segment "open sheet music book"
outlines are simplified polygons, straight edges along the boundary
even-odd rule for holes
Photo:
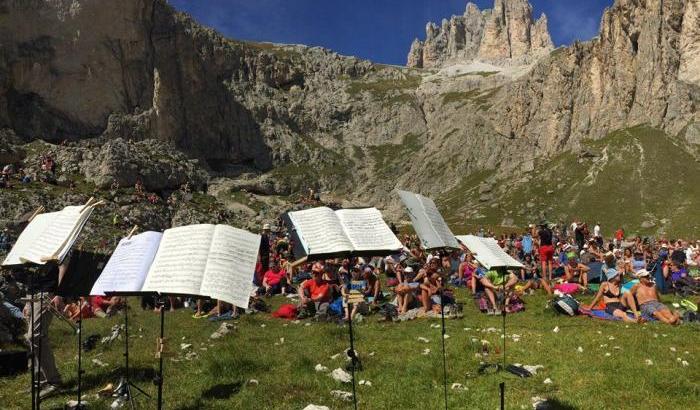
[[[102,274],[91,291],[92,295],[101,295],[107,292],[124,293],[151,292],[155,293],[205,296],[231,303],[240,307],[247,308],[261,239],[259,235],[225,225],[200,224],[168,229],[164,233],[148,232],[121,240]]]
[[[421,240],[422,246],[426,249],[442,248],[446,247],[453,248],[460,248],[453,234],[441,215],[432,199],[421,195],[406,191],[399,190],[399,195],[407,210],[411,219],[414,228],[418,236]]]
[[[484,238],[471,235],[464,235],[456,237],[469,251],[473,253],[476,260],[487,269],[502,267],[503,268],[520,268],[524,267],[521,263],[513,258],[502,249],[494,238]]]
[[[5,266],[20,265],[28,263],[43,265],[49,262],[61,262],[69,252],[91,214],[93,210],[92,206],[84,206],[69,206],[60,211],[36,215],[22,232],[11,250],[1,265]]]
[[[310,258],[343,254],[357,254],[378,255],[396,253],[404,247],[384,221],[380,212],[376,208],[332,210],[326,207],[319,207],[300,211],[289,212],[288,214],[306,254]]]

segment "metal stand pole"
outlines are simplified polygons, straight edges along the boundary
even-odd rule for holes
[[[129,402],[131,408],[134,409],[136,408],[136,404],[132,392],[132,387],[145,396],[151,398],[147,393],[131,382],[129,374],[129,349],[128,316],[128,304],[125,299],[124,321],[125,325],[125,351],[124,355],[125,359],[125,374],[123,382],[124,388],[126,392],[126,398]]]
[[[505,410],[505,384],[506,383],[502,382],[499,384],[500,392],[500,408],[501,410]]]
[[[78,331],[77,329],[78,337],[78,362],[77,385],[77,408],[78,410],[82,409],[82,397],[81,399],[82,391],[82,334],[82,305],[80,305],[78,323]]]
[[[448,409],[448,399],[447,376],[446,361],[446,357],[445,334],[446,336],[445,322],[444,307],[445,309],[444,300],[444,288],[440,290],[441,314],[442,330],[441,334],[442,342],[443,366],[444,397],[445,405],[445,409]]]
[[[160,410],[162,409],[163,387],[163,355],[164,333],[165,306],[164,302],[161,302],[160,311],[160,329],[159,352],[159,366],[158,375],[156,381],[158,389],[157,398],[157,409]]]
[[[36,381],[36,368],[35,359],[36,355],[35,342],[35,311],[34,307],[35,291],[33,284],[33,274],[29,272],[30,308],[30,321],[28,328],[31,333],[30,336],[30,357],[31,363],[30,367],[31,373],[31,396],[32,410],[36,409],[37,390]]]
[[[38,386],[37,384],[36,392],[37,396],[36,403],[36,409],[40,410],[41,406],[41,390],[40,388],[42,368],[41,367],[42,363],[41,359],[42,355],[42,351],[43,325],[44,317],[43,290],[40,290],[39,297],[39,315],[38,319],[39,323],[38,325],[39,329],[38,356],[37,357],[38,377],[36,377]]]
[[[351,360],[352,384],[353,394],[353,398],[354,410],[357,410],[356,385],[355,376],[355,370],[357,363],[357,359],[355,354],[354,345],[354,336],[352,324],[352,316],[353,304],[348,303],[349,318],[348,322],[349,326],[350,350],[348,354]]]

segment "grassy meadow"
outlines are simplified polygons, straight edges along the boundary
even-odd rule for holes
[[[533,396],[546,398],[563,409],[700,409],[700,367],[699,326],[690,324],[675,328],[657,323],[637,325],[600,321],[584,317],[566,318],[548,309],[545,294],[527,296],[525,311],[506,317],[507,362],[544,366],[535,376],[522,379],[506,372],[478,376],[479,361],[501,362],[501,318],[480,314],[467,294],[459,291],[457,300],[465,303],[463,318],[446,321],[446,338],[448,384],[459,383],[465,388],[448,390],[449,409],[497,409],[499,404],[498,384],[505,381],[507,409],[531,409]],[[351,385],[337,382],[326,374],[313,370],[318,363],[332,370],[346,365],[343,352],[348,346],[348,327],[311,321],[294,322],[273,318],[268,314],[246,315],[232,322],[236,330],[215,341],[209,337],[221,324],[192,318],[189,309],[166,313],[166,332],[169,353],[165,360],[164,409],[302,409],[311,403],[335,409],[353,408],[351,403],[332,398],[330,390],[352,391]],[[444,409],[442,358],[439,319],[420,319],[399,323],[378,322],[376,314],[355,325],[356,347],[365,369],[357,374],[357,379],[370,381],[372,386],[356,386],[360,409]],[[151,380],[158,366],[154,354],[160,316],[141,309],[133,298],[129,315],[132,376],[139,386],[155,397],[156,389]],[[95,349],[84,354],[84,389],[92,408],[108,408],[113,399],[95,399],[96,392],[109,381],[116,384],[123,369],[123,340],[98,345]],[[51,340],[65,384],[65,392],[44,402],[43,409],[60,409],[66,401],[75,398],[77,356],[76,339],[67,324],[55,320],[51,329]],[[29,394],[24,391],[29,384],[29,374],[0,379],[0,401],[2,409],[22,409],[30,407]],[[123,322],[123,314],[105,319],[92,319],[84,321],[84,335],[108,335],[112,326]],[[488,340],[491,354],[483,359],[475,356],[481,352],[482,340]],[[140,408],[155,408],[155,401],[139,398]],[[287,301],[282,297],[270,299],[273,308]],[[102,367],[92,362],[94,358],[107,365]],[[187,361],[186,352],[197,353]],[[181,343],[193,345],[181,351]],[[678,359],[689,362],[684,367]]]

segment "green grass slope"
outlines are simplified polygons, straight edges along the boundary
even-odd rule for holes
[[[685,325],[678,328],[652,323],[638,326],[579,317],[563,317],[545,308],[545,297],[541,293],[526,298],[526,311],[507,317],[507,362],[545,366],[534,377],[521,379],[507,373],[477,376],[479,361],[497,362],[501,360],[501,318],[480,314],[466,294],[459,292],[457,298],[465,303],[465,318],[446,321],[446,338],[448,383],[461,383],[467,390],[449,390],[449,407],[456,409],[498,409],[498,384],[506,382],[506,409],[531,408],[531,398],[535,396],[556,400],[568,408],[651,409],[697,409],[700,386],[697,382],[700,374],[697,326]],[[351,391],[351,385],[340,383],[313,369],[318,363],[332,369],[346,366],[343,355],[330,359],[348,347],[348,328],[329,323],[307,322],[295,323],[272,318],[267,314],[248,315],[235,322],[236,330],[218,341],[208,338],[220,324],[190,318],[191,311],[179,310],[174,313],[166,313],[166,333],[169,353],[165,361],[164,409],[301,409],[312,403],[336,409],[351,408],[351,404],[331,398],[330,390]],[[356,347],[365,369],[357,374],[357,380],[369,380],[373,386],[358,386],[359,409],[444,409],[440,328],[432,328],[440,320],[418,320],[395,324],[377,322],[374,315],[355,326]],[[156,390],[150,380],[158,366],[154,353],[159,321],[157,314],[139,309],[137,300],[133,299],[130,317],[130,352],[133,377],[140,387],[155,396]],[[85,373],[83,387],[93,408],[108,408],[112,400],[94,398],[96,392],[107,382],[117,382],[123,366],[123,341],[108,345],[98,344],[96,349],[83,355]],[[63,394],[47,401],[43,408],[58,409],[75,394],[76,351],[75,336],[64,322],[52,324],[51,337],[60,370],[68,387]],[[0,401],[4,410],[29,408],[29,395],[22,392],[30,383],[26,375],[0,379]],[[85,320],[84,335],[107,335],[114,324],[122,323],[123,315],[110,318]],[[491,355],[480,357],[482,339],[489,342]],[[140,408],[155,408],[155,402],[142,399]],[[282,298],[274,298],[273,306],[288,302]],[[187,361],[184,352],[194,352],[197,356]],[[103,367],[93,364],[93,358],[109,365]],[[191,344],[191,348],[182,351],[180,343]],[[418,341],[419,336],[428,339],[428,343]],[[678,358],[690,364],[684,367]],[[252,378],[260,384],[250,384]]]
[[[493,200],[479,202],[478,185],[483,179],[470,178],[448,193],[439,201],[448,217],[449,221],[459,227],[470,228],[477,226],[497,226],[507,219],[518,225],[535,222],[544,217],[549,220],[569,222],[575,217],[589,222],[600,221],[608,236],[620,225],[629,233],[700,237],[700,221],[697,210],[700,205],[700,163],[676,141],[659,130],[641,126],[617,131],[600,140],[584,142],[584,149],[595,156],[583,156],[568,151],[537,165],[532,173],[515,175],[508,179],[496,182],[493,186]]]

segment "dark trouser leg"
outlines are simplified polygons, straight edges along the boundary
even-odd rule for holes
[[[35,342],[34,351],[37,355],[41,351],[41,361],[35,354],[32,358],[35,362],[35,372],[40,383],[47,383],[57,385],[61,383],[60,375],[56,366],[54,356],[49,342],[48,331],[52,318],[52,314],[48,309],[46,303],[42,304],[37,301],[34,302],[34,324],[29,324],[25,336],[27,343],[31,346],[32,329],[34,330]],[[40,305],[43,305],[43,310],[40,312]],[[39,369],[39,361],[41,365]]]

